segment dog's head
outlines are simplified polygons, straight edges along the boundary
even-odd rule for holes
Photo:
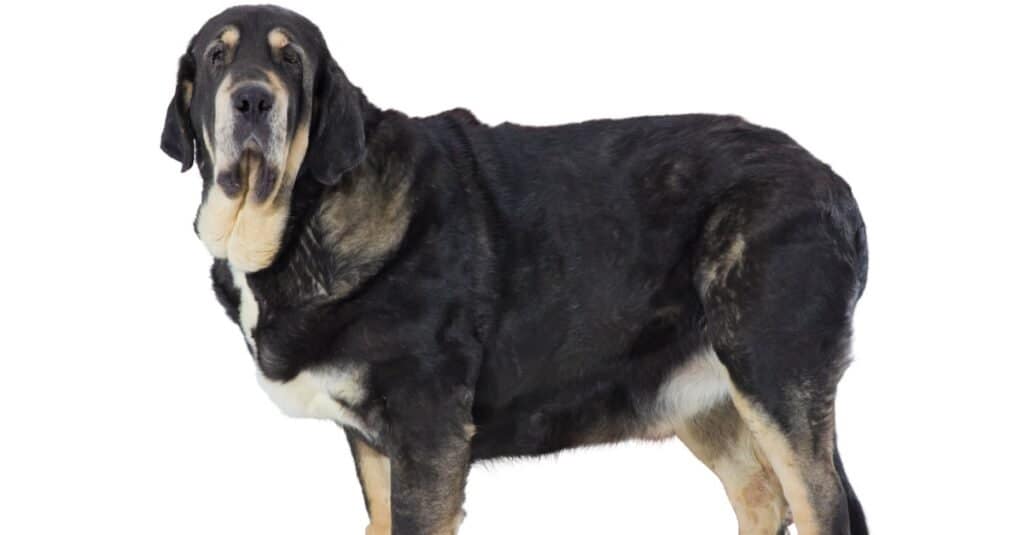
[[[273,6],[242,6],[231,8],[209,20],[190,41],[187,52],[180,58],[176,90],[168,108],[160,145],[164,152],[181,163],[184,172],[197,160],[204,182],[203,200],[196,217],[196,232],[215,257],[227,259],[237,268],[251,273],[272,264],[287,224],[292,194],[298,180],[315,180],[331,186],[364,158],[365,146],[360,91],[350,83],[330,55],[319,29],[301,15]]]

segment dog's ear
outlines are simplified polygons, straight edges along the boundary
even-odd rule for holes
[[[180,59],[174,96],[168,106],[161,139],[161,148],[167,155],[181,163],[183,172],[187,171],[194,164],[195,136],[190,119],[189,110],[194,86],[195,72],[195,64],[190,53],[186,52]]]
[[[362,107],[363,96],[361,90],[350,83],[334,59],[326,58],[315,80],[312,99],[312,120],[309,145],[303,164],[305,170],[324,185],[336,185],[345,173],[355,167],[365,158],[366,148]]]

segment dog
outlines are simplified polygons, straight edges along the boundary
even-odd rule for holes
[[[455,534],[461,521],[467,472],[476,460],[544,454],[583,445],[678,437],[722,482],[743,534],[777,535],[793,522],[801,534],[867,534],[864,513],[843,469],[836,443],[834,404],[838,382],[850,359],[853,312],[867,281],[866,229],[848,184],[789,137],[734,116],[684,115],[594,121],[550,127],[483,124],[462,108],[419,119],[374,106],[335,62],[318,27],[296,13],[274,6],[232,7],[210,19],[191,40],[178,65],[176,88],[166,114],[160,147],[186,171],[196,162],[204,184],[194,230],[214,258],[211,275],[216,296],[242,334],[267,394],[289,416],[333,420],[347,433],[369,516],[368,534]]]

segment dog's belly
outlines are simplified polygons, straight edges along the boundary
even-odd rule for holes
[[[625,380],[601,384],[593,390],[577,393],[563,391],[552,397],[539,396],[498,409],[481,409],[473,442],[473,459],[478,460],[498,457],[546,454],[578,446],[615,442],[635,438],[662,439],[673,436],[681,424],[727,400],[729,395],[729,382],[727,373],[711,349],[702,349],[668,370],[654,388],[645,389]]]

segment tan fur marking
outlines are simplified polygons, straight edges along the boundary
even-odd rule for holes
[[[276,256],[288,219],[291,194],[299,168],[308,148],[309,130],[308,115],[298,127],[288,147],[285,159],[285,168],[276,179],[271,193],[266,202],[259,204],[250,196],[246,201],[237,218],[229,246],[228,258],[243,271],[257,271],[270,265]],[[267,73],[271,88],[278,102],[288,102],[284,86],[275,74]],[[242,181],[247,183],[255,177],[254,171],[249,179]]]
[[[237,45],[239,41],[240,37],[240,33],[238,29],[234,26],[227,26],[221,33],[219,37],[220,40],[227,45],[233,47]]]
[[[773,421],[732,385],[730,390],[734,404],[770,463],[781,484],[786,499],[790,506],[796,526],[800,535],[818,535],[824,532],[816,515],[811,492],[805,477],[807,470],[788,440]]]
[[[367,535],[391,535],[391,529],[390,524],[385,526],[380,525],[371,523],[367,527],[365,533]]]
[[[273,29],[268,34],[268,43],[274,48],[281,48],[288,45],[290,42],[289,36],[285,32],[280,29]]]
[[[385,456],[370,447],[360,440],[355,443],[356,458],[359,468],[359,473],[368,504],[370,523],[366,530],[366,535],[391,535],[391,509],[390,460]]]
[[[456,535],[460,529],[461,525],[465,518],[465,511],[461,509],[459,511],[453,520],[451,526],[444,530],[440,531],[438,535]]]
[[[289,195],[276,199],[280,202],[269,202],[261,204],[253,202],[251,190],[247,200],[240,209],[228,242],[227,257],[232,264],[244,272],[258,271],[269,266],[276,256],[287,223]]]
[[[741,433],[745,432],[744,424],[738,417],[732,404],[726,400],[716,406],[693,418],[678,428],[677,434],[698,458],[710,466],[718,458],[725,455],[734,448],[739,439]]]
[[[245,192],[235,198],[228,197],[215,182],[211,184],[199,209],[196,228],[200,239],[215,258],[228,258],[228,242],[242,202],[245,196]],[[205,124],[203,128],[204,142],[213,162],[215,176],[229,162],[222,162],[220,147],[215,148],[210,145],[210,134]],[[230,99],[226,88],[230,86],[232,77],[229,73],[218,88],[216,96],[218,107],[230,107]]]
[[[207,128],[204,124],[203,129],[203,140],[206,151],[208,155],[212,158],[214,154],[213,148],[210,139],[209,133]]]
[[[787,508],[781,487],[770,466],[761,454],[754,438],[729,399],[725,399],[722,403],[704,413],[693,418],[678,429],[677,435],[697,457],[716,473],[724,487],[736,514],[740,535],[775,535],[785,519]]]
[[[266,69],[262,70],[268,79],[268,82],[275,97],[287,99],[287,90],[277,74],[271,70]]]
[[[290,192],[297,174],[297,168],[294,173],[290,172],[291,167],[290,162],[294,156],[292,151],[295,147],[294,138],[288,148],[284,158],[285,169],[276,178],[271,194],[268,198],[269,202],[273,202],[278,196],[282,189],[286,189]],[[287,89],[280,79],[277,74],[272,71],[265,71],[272,93],[277,103],[285,103],[289,102],[289,97]],[[300,159],[304,157],[305,153],[305,147],[302,147],[301,154],[297,155]],[[295,135],[298,136],[302,129],[301,125]]]
[[[268,205],[274,204],[283,189],[289,191],[289,197],[298,169],[292,166],[292,160],[297,157],[300,163],[305,154],[305,143],[297,147],[295,143],[296,139],[293,139],[288,148],[284,158],[285,169],[275,177],[274,185],[266,201]],[[289,102],[287,89],[278,76],[273,71],[264,70],[270,90],[278,106]],[[308,129],[301,124],[296,132],[295,137],[302,135],[308,138]],[[298,147],[302,151],[297,155],[292,151]],[[256,175],[254,170],[252,176],[254,181]]]
[[[324,244],[328,249],[343,255],[348,263],[370,263],[378,261],[397,246],[404,235],[410,218],[408,195],[409,180],[399,180],[382,176],[367,176],[368,170],[362,168],[353,179],[352,191],[342,192],[338,190],[326,197],[320,208],[317,216],[324,231]],[[346,295],[358,281],[339,279],[334,281],[331,291],[332,295]],[[381,186],[389,181],[394,187]]]
[[[285,176],[292,180],[297,176],[299,169],[307,151],[310,131],[308,117],[297,128],[290,145],[288,156],[286,161]]]
[[[722,283],[731,272],[741,266],[742,261],[746,246],[745,238],[738,234],[722,255],[713,259],[703,268],[702,293],[706,295],[712,286]]]
[[[723,276],[726,275],[741,263],[746,245],[745,241],[742,235],[738,235],[730,246],[725,256],[722,261],[722,272]]]
[[[230,261],[244,271],[257,271],[270,265],[276,256],[288,220],[291,194],[299,169],[307,151],[309,136],[310,113],[308,104],[306,110],[286,149],[283,160],[283,169],[279,172],[267,201],[261,204],[256,201],[250,193],[239,213],[229,244],[228,257]],[[277,103],[276,109],[285,109],[289,100],[285,86],[276,74],[267,71],[268,83]],[[250,173],[250,178],[243,182],[253,181],[256,173]],[[249,187],[251,193],[256,188]]]
[[[182,97],[186,108],[190,107],[191,102],[193,94],[193,82],[186,80],[182,82]]]
[[[197,231],[202,241],[214,258],[228,258],[229,244],[244,194],[234,198],[228,197],[221,188],[214,185],[208,189],[206,197],[200,209],[197,221]]]

